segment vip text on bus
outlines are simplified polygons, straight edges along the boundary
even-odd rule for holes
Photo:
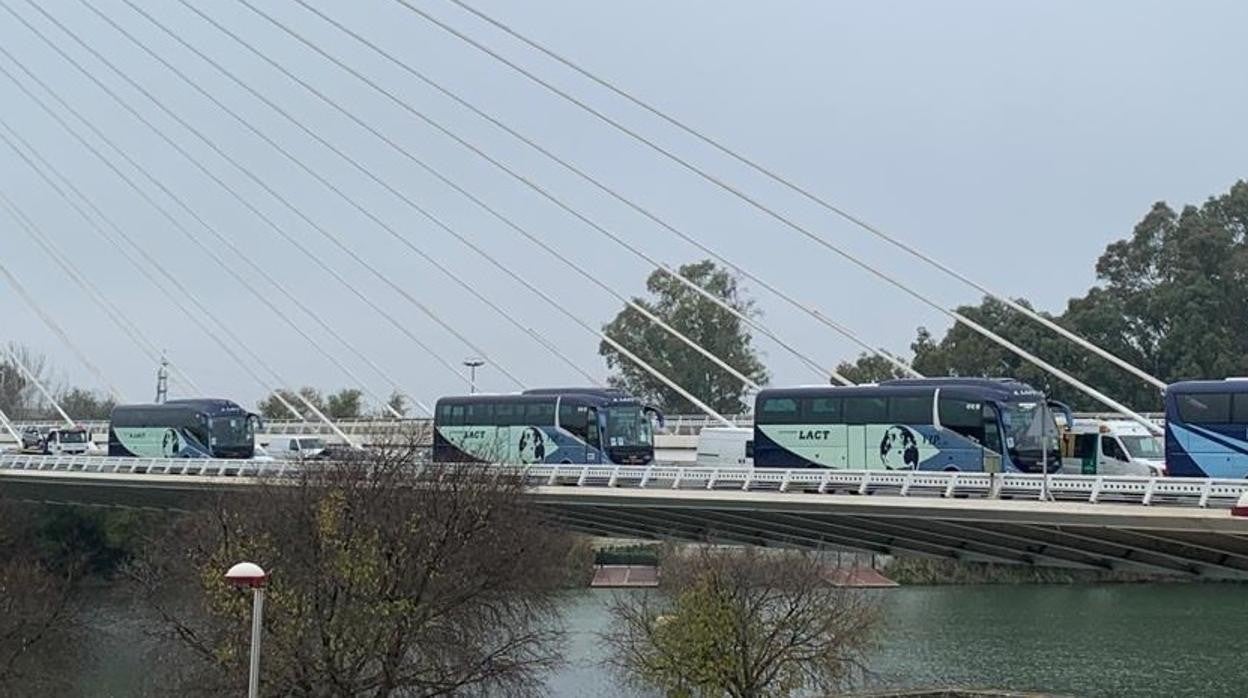
[[[756,399],[754,461],[756,467],[816,467],[861,470],[899,470],[1041,472],[1042,454],[1046,454],[1049,472],[1060,469],[1059,432],[1053,412],[1070,413],[1063,404],[1046,401],[1043,393],[1013,379],[942,378],[893,380],[874,385],[844,387],[822,386],[761,390]]]
[[[531,389],[520,394],[446,397],[439,399],[435,409],[434,462],[481,462],[505,464],[565,463],[604,463],[646,465],[654,460],[652,418],[657,412],[621,390],[592,388]]]

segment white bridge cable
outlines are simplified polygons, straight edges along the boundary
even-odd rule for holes
[[[265,270],[255,263],[227,237],[197,214],[180,198],[133,160],[122,153],[126,160],[159,188],[183,210],[245,262],[255,272],[264,278],[286,298],[350,351],[372,368],[397,390],[401,390],[395,381],[383,370]],[[362,388],[370,398],[397,417],[402,416],[389,405],[387,400],[378,395],[352,370],[338,359],[312,336],[278,308],[262,293],[236,271],[210,247],[206,245],[174,218],[162,210],[165,215],[183,235],[208,255],[224,270],[242,285],[351,380]],[[151,124],[140,114],[132,109],[101,83],[93,79],[96,83],[136,117],[152,128]],[[428,407],[418,400],[413,401],[428,413]],[[54,19],[50,19],[77,40],[76,36],[69,32]],[[70,59],[57,49],[61,56]],[[176,144],[167,141],[176,148]]]
[[[574,61],[523,35],[508,25],[473,7],[462,0],[447,0],[516,39],[659,118],[671,125],[832,213],[1009,307],[1093,353],[1161,389],[1167,387],[1165,382],[1005,295],[993,291],[915,247],[775,172],[751,158],[729,147],[638,97],[608,80],[591,72]]]
[[[396,239],[499,315],[536,341],[544,343],[532,328],[525,326],[510,312],[483,294],[450,269],[414,245],[398,232],[374,217],[326,179],[309,168],[287,150],[207,91],[149,48],[110,18],[88,5],[90,9],[195,90],[254,134],[384,228]],[[370,178],[376,179],[375,175],[326,142],[262,94],[245,83],[138,6],[127,1],[128,5],[137,13],[272,108],[301,129],[332,149]],[[216,146],[209,142],[211,148],[254,181],[339,248],[376,275],[382,276],[337,238],[309,218],[300,210]],[[315,263],[380,313],[386,314],[318,256],[312,253],[213,174],[207,174],[269,224],[278,234],[301,250]],[[592,373],[580,366],[563,351],[554,348],[553,353],[571,368],[596,385],[602,384]],[[443,359],[443,363],[460,375],[453,365]],[[508,373],[518,385],[524,385]],[[400,329],[411,332],[399,324]],[[390,317],[392,324],[398,323]]]
[[[22,446],[23,442],[21,436],[11,421],[2,409],[0,411],[0,424],[10,435],[15,441],[19,450]]]
[[[75,264],[57,247],[31,218],[0,188],[0,201],[22,223],[22,227],[27,234],[104,312],[133,343],[153,362],[162,360],[162,354],[139,326],[129,319],[125,312],[107,299],[99,289],[79,271]],[[197,384],[176,364],[165,359],[170,370],[197,393],[202,393]]]
[[[658,225],[740,275],[772,293],[790,305],[837,332],[864,350],[885,359],[904,373],[916,377],[923,377],[908,364],[862,339],[854,332],[828,318],[816,308],[806,305],[789,294],[721,255],[700,241],[664,220],[648,209],[621,194],[588,173],[482,109],[424,73],[303,0],[293,0],[310,12],[456,103],[497,127],[591,184],[596,188]],[[773,340],[823,377],[830,375],[847,386],[854,384],[835,370],[821,365],[772,333],[760,324],[751,325]],[[693,282],[663,263],[659,268],[691,288]],[[434,128],[453,138],[449,130],[428,116],[420,116]],[[616,239],[618,243],[652,264],[657,263],[623,241]],[[251,9],[275,24],[279,24],[274,18],[250,5]],[[707,292],[698,285],[695,290],[705,296]]]
[[[611,338],[582,321],[552,298],[502,263],[483,249],[431,214],[413,203],[412,207],[512,278],[536,294],[549,304],[553,305],[584,328],[592,332],[667,385],[714,418],[727,425],[731,425],[730,421],[726,419],[672,380],[643,361],[630,351]],[[285,153],[282,148],[258,131],[257,135],[263,138],[276,148]],[[210,99],[228,112],[230,111],[209,95]],[[305,166],[312,175],[321,178]],[[336,190],[332,185],[326,182],[327,186]]]
[[[175,225],[181,225],[169,213],[84,138],[74,130],[41,100],[28,90],[5,69],[0,68],[15,84],[85,147],[89,150],[150,205],[171,220]],[[144,257],[149,261],[202,311],[206,314],[265,371],[274,378],[278,385],[289,385],[274,369],[253,351],[231,330],[190,293],[176,278],[164,271],[160,264],[144,253]],[[124,158],[129,157],[62,99],[0,44],[0,52],[43,88],[58,102]],[[223,343],[217,342],[247,371],[261,382],[267,391],[275,395],[287,410],[298,419],[304,418],[270,383],[260,378]],[[355,444],[313,404],[297,391],[292,391],[298,400],[348,444]],[[136,249],[143,250],[118,229],[114,227]],[[0,6],[13,13],[4,2],[0,0]],[[217,339],[211,330],[206,330],[210,337]],[[130,161],[132,165],[144,172],[137,164]]]
[[[0,274],[44,323],[94,376],[114,400],[120,402],[124,401],[121,393],[69,335],[7,267],[0,259]],[[20,226],[25,224],[7,205],[0,205]]]
[[[6,343],[1,345],[8,359],[36,388],[70,427],[76,426],[76,422],[69,416],[45,385],[38,378],[19,358],[17,353]],[[21,443],[21,437],[14,433],[20,447]]]
[[[1154,434],[1160,429],[1148,419],[1110,397],[998,335],[955,310],[948,309],[897,279],[855,256],[755,198],[633,130],[474,39],[405,0],[395,0],[426,20],[507,66],[529,79],[609,124],[685,168],[728,192],[779,222],[870,274],[994,342],[1111,408],[1145,426]]]
[[[409,159],[413,159],[427,171],[465,196],[494,217],[601,289],[605,291],[696,351],[739,380],[751,391],[761,390],[761,386],[750,378],[667,323],[643,306],[617,291],[565,255],[554,248],[427,164],[408,153]],[[188,45],[162,25],[152,20],[174,38],[211,64],[237,84],[265,103],[302,131],[333,152],[416,211],[458,239],[460,235],[401,191],[381,179],[369,169],[297,120],[286,111],[194,48]],[[209,95],[183,75],[184,80],[198,89],[222,109],[284,153],[283,149],[228,107]],[[218,24],[209,20],[215,26],[259,55],[258,51]],[[305,83],[299,81],[306,88],[313,89]]]
[[[820,365],[780,338],[758,321],[685,277],[665,263],[655,259],[623,239],[582,215],[547,191],[490,156],[431,119],[367,77],[330,55],[310,41],[245,0],[239,0],[242,4],[386,97],[391,101],[524,184],[583,222],[659,270],[664,272],[774,341],[798,358],[822,377],[839,374]],[[643,315],[741,381],[752,390],[760,388],[755,382],[665,323],[644,308],[610,288],[525,230],[517,226],[484,202],[369,124],[217,22],[184,0],[178,0],[184,5],[291,79],[369,132],[421,168],[476,204],[523,236]],[[393,194],[411,204],[407,197],[363,168],[355,166]],[[332,149],[338,151],[315,134],[310,134]]]
[[[274,389],[273,385],[256,373],[246,361],[218,336],[218,332],[204,322],[200,315],[210,318],[222,332],[254,357],[253,353],[197,297],[126,233],[83,192],[0,117],[0,125],[29,151],[30,156],[18,149],[5,133],[0,133],[0,138],[23,159],[30,168],[74,209],[102,239],[118,250],[127,261],[189,319],[259,385],[266,391],[275,395],[281,405],[297,420],[303,421],[303,415]],[[65,122],[22,85],[7,69],[0,65],[0,72],[16,84],[21,90],[82,144],[87,144],[71,130]],[[66,187],[85,203],[95,216],[89,215],[77,201],[66,192]],[[125,241],[144,261],[137,260],[118,239]],[[117,237],[113,237],[96,221],[97,217],[105,223]],[[182,301],[185,297],[195,306],[196,310],[189,309]],[[155,268],[167,281],[163,282],[151,272]],[[101,155],[89,145],[87,147],[107,164]],[[12,58],[0,45],[0,53]],[[57,182],[46,173],[51,172]],[[38,166],[30,157],[38,161]]]
[[[160,109],[259,185],[311,225],[316,225],[301,211],[292,205],[258,177],[241,167],[212,141],[171,110],[167,106],[58,20],[33,2],[27,2],[48,20]],[[505,367],[426,305],[367,263],[346,245],[317,225],[318,230],[329,236],[338,247],[364,266],[375,276],[415,306],[429,318],[484,358],[490,358],[491,364],[518,386],[524,387],[524,383]],[[212,174],[175,142],[92,74],[85,70],[59,48],[40,34],[41,38],[66,59],[75,65],[116,102],[151,129],[167,143],[221,185],[226,186],[220,178]],[[430,349],[410,332],[408,336],[428,351],[457,376],[463,377],[453,364]],[[361,212],[380,224],[386,224],[369,211],[360,207]],[[8,10],[34,32],[40,32],[6,6]],[[296,245],[307,255],[315,257],[301,246]],[[258,210],[248,206],[254,213]]]
[[[180,221],[161,206],[157,205],[153,202],[154,207],[187,239],[211,258],[225,271],[254,295],[274,313],[278,315],[307,341],[347,375],[354,379],[354,374],[339,362],[314,339],[284,314],[279,309],[227,263],[209,246],[205,244],[193,233],[182,225]],[[245,255],[235,247],[162,183],[123,153],[123,157],[145,177],[159,188],[205,229],[245,259]],[[334,429],[336,434],[348,444],[354,443],[325,417],[326,424]],[[320,411],[302,395],[297,395],[314,414]],[[120,153],[122,152],[111,141],[104,141]],[[367,386],[363,386],[365,391],[373,395]],[[384,400],[377,397],[373,398],[384,404]],[[82,116],[75,112],[75,116],[82,120]],[[81,66],[75,64],[81,71]]]

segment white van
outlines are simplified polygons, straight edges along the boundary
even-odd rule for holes
[[[703,427],[699,433],[697,441],[696,465],[702,467],[753,467],[753,429],[734,427]]]
[[[267,456],[277,460],[303,460],[317,457],[325,450],[326,444],[322,438],[309,436],[293,436],[289,437],[274,437],[267,443],[262,445]]]
[[[1073,424],[1062,433],[1062,472],[1079,474],[1160,476],[1165,475],[1163,439],[1132,420],[1096,419],[1075,419]]]

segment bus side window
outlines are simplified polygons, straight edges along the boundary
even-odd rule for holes
[[[997,409],[993,405],[985,403],[982,407],[983,446],[988,449],[998,454],[1004,454],[1002,446],[998,424],[1000,419]]]
[[[981,405],[977,402],[972,402],[960,399],[941,397],[939,401],[938,412],[942,427],[971,439],[982,446],[984,442],[984,428]]]
[[[463,426],[465,423],[465,407],[462,405],[450,406],[450,417],[447,419],[446,424],[452,426]]]
[[[586,407],[569,404],[565,403],[561,403],[559,409],[559,423],[561,427],[582,440],[588,440],[586,413]]]
[[[597,409],[589,408],[586,413],[586,441],[589,446],[597,448],[600,444],[600,434]]]

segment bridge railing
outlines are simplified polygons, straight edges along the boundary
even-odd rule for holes
[[[1230,509],[1248,490],[1247,480],[1065,475],[1050,475],[1047,483],[1042,475],[1007,473],[956,473],[909,471],[857,471],[806,469],[790,470],[657,466],[562,465],[535,465],[523,467],[500,466],[532,486],[703,491],[788,494],[793,493],[925,498],[1019,500],[1168,506]],[[119,476],[188,475],[211,477],[291,477],[303,467],[298,462],[209,459],[120,458],[81,456],[40,456],[0,454],[0,473],[41,472],[74,473],[106,481]]]

